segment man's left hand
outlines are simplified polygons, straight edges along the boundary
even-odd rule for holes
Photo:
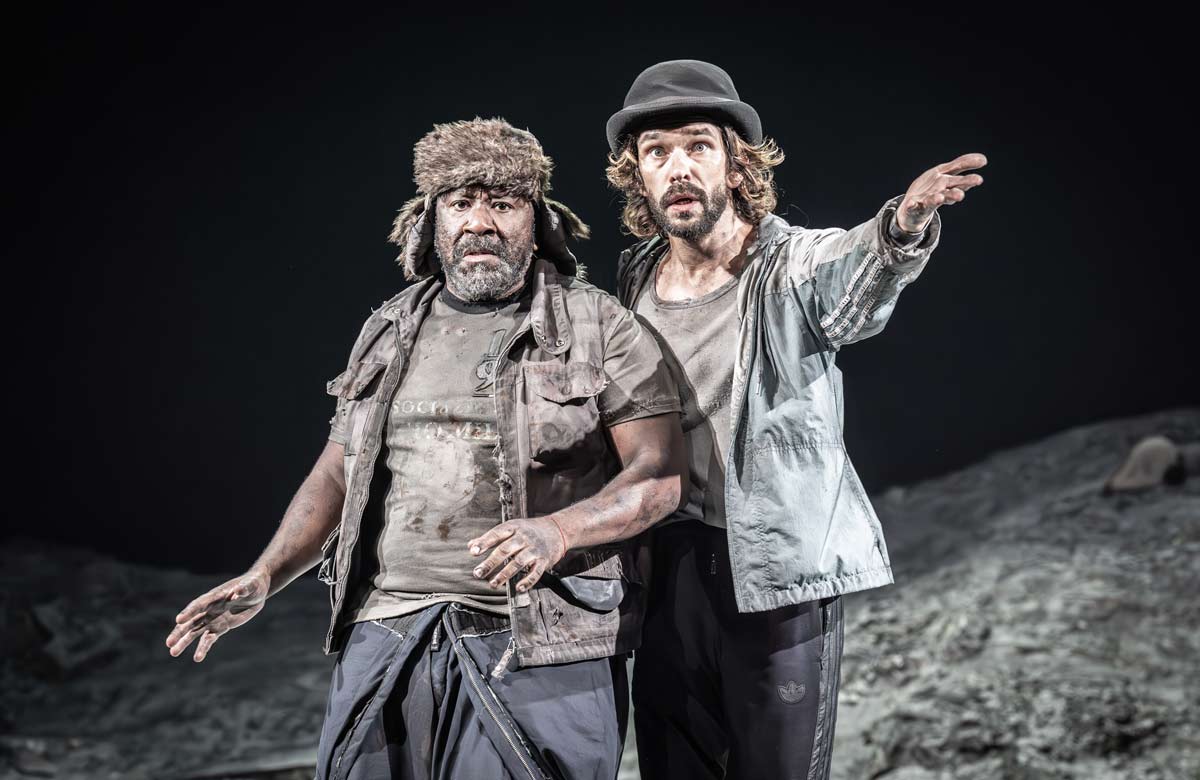
[[[918,234],[924,230],[939,207],[946,204],[958,203],[964,200],[966,191],[983,183],[983,177],[977,174],[962,173],[984,167],[988,160],[981,153],[969,153],[930,169],[917,178],[908,189],[897,211],[896,219],[898,227],[907,233]]]
[[[515,520],[500,524],[481,536],[468,542],[468,549],[473,556],[485,555],[491,549],[490,555],[472,571],[475,577],[488,580],[493,588],[502,588],[512,578],[524,570],[525,576],[515,585],[518,591],[527,591],[539,580],[543,573],[559,561],[567,552],[565,538],[554,521],[549,516]]]

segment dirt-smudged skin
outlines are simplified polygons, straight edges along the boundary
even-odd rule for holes
[[[190,602],[175,618],[175,626],[165,641],[172,657],[181,655],[193,641],[199,639],[193,657],[196,662],[203,661],[214,643],[227,632],[244,624],[261,611],[266,600],[320,560],[322,544],[337,525],[345,495],[342,444],[328,442],[286,510],[278,530],[255,564],[244,575],[229,580]]]

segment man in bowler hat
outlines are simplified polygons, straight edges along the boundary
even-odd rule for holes
[[[983,178],[972,171],[987,164],[983,154],[966,154],[928,169],[868,220],[851,229],[793,227],[777,215],[773,170],[785,157],[723,69],[704,61],[678,60],[656,64],[640,74],[607,126],[610,183],[624,196],[623,226],[641,241],[620,255],[618,297],[657,335],[680,390],[690,482],[685,504],[653,530],[652,582],[642,645],[635,658],[633,693],[640,767],[644,778],[828,778],[842,651],[842,595],[894,581],[880,525],[846,453],[842,435],[842,382],[835,358],[841,347],[882,331],[903,288],[918,277],[940,239],[939,207],[960,203]]]

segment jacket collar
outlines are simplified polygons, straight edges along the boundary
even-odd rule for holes
[[[790,227],[788,222],[773,213],[769,213],[760,220],[757,227],[757,235],[755,241],[747,250],[748,257],[752,257],[766,247],[787,236],[786,230]]]

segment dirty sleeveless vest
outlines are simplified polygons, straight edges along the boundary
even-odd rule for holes
[[[603,328],[588,299],[595,298],[595,288],[559,273],[547,262],[536,259],[532,274],[533,296],[530,314],[503,346],[494,371],[501,512],[500,521],[549,514],[598,492],[621,468],[607,441],[596,399],[605,386]],[[370,497],[387,488],[380,477],[387,413],[422,322],[443,283],[439,276],[414,284],[372,314],[358,337],[346,370],[328,384],[329,393],[337,397],[336,425],[347,432],[344,457],[346,492],[341,522],[325,543],[318,576],[330,586],[332,616],[324,647],[326,654],[338,651],[353,604],[346,604],[365,576],[363,546],[371,541],[360,538],[364,511]],[[512,579],[507,586],[515,655],[518,666],[553,664],[603,657],[636,649],[646,598],[640,566],[646,554],[636,539],[572,551],[526,593],[515,592]],[[574,443],[569,451],[555,451],[564,440]]]

